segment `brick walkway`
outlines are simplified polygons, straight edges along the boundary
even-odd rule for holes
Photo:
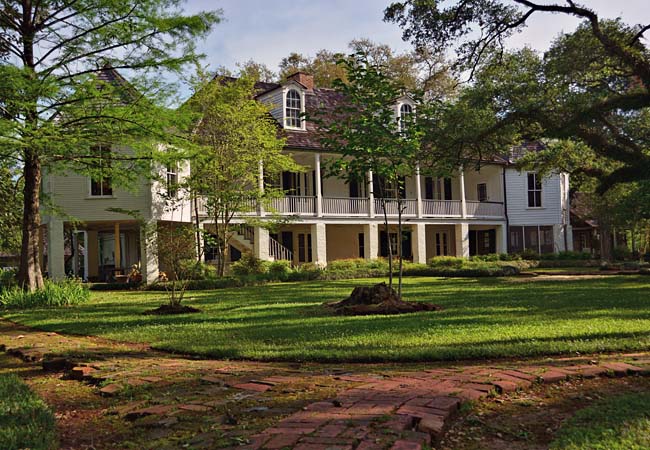
[[[340,449],[359,450],[378,449],[413,450],[437,444],[463,403],[530,387],[534,383],[556,383],[571,377],[650,375],[650,353],[554,359],[536,363],[511,361],[446,367],[430,363],[430,369],[404,370],[398,366],[348,365],[343,368],[317,364],[306,366],[210,360],[193,360],[150,350],[142,346],[131,346],[92,338],[65,336],[33,330],[0,321],[0,348],[31,363],[38,362],[47,370],[64,372],[64,376],[97,385],[97,395],[119,397],[124,387],[151,384],[154,388],[186,383],[189,376],[194,380],[192,397],[176,399],[175,403],[133,402],[122,405],[115,411],[129,422],[150,416],[159,417],[162,424],[174,423],[179,414],[213,414],[226,403],[243,399],[263,399],[271,404],[300,383],[324,385],[337,395],[325,401],[311,402],[297,412],[282,414],[273,426],[249,437],[247,444],[235,448],[242,449],[266,449],[333,450]],[[73,357],[51,357],[51,354],[68,354],[75,349],[85,356],[83,361]]]
[[[490,395],[496,395],[530,387],[534,383],[556,383],[571,377],[650,375],[650,354],[626,355],[622,359],[636,358],[634,365],[618,361],[608,361],[592,364],[552,365],[509,368],[471,367],[451,369],[438,369],[400,374],[379,380],[371,380],[361,377],[341,377],[351,381],[366,382],[360,386],[343,391],[332,401],[314,403],[301,411],[286,418],[273,427],[253,437],[248,449],[272,449],[291,448],[303,450],[367,450],[372,449],[417,450],[437,443],[463,402],[480,400]]]

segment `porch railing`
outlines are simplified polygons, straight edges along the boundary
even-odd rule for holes
[[[504,216],[504,207],[503,203],[497,202],[490,202],[466,201],[467,215],[469,217],[483,217],[500,218]]]
[[[413,199],[405,199],[401,200],[391,199],[375,199],[375,211],[376,215],[380,216],[384,214],[384,204],[386,209],[386,214],[389,216],[397,216],[399,213],[399,209],[402,208],[402,216],[417,216],[417,200]]]
[[[277,240],[269,236],[269,255],[275,260],[282,260],[293,261],[293,256],[291,250],[284,246]]]
[[[461,217],[462,213],[462,201],[446,200],[422,200],[423,217]]]
[[[322,201],[323,215],[334,216],[366,216],[369,212],[369,198],[357,198],[335,197],[323,197]]]
[[[271,207],[279,213],[284,214],[311,215],[314,215],[316,210],[315,206],[316,198],[312,196],[287,196],[271,200]]]
[[[322,197],[322,216],[333,217],[365,216],[369,215],[370,202],[369,198],[329,197]],[[287,215],[316,216],[316,197],[310,196],[286,196],[271,201],[271,206],[277,213]],[[462,214],[462,202],[458,200],[434,200],[422,199],[422,217],[460,218]],[[466,200],[466,218],[504,218],[504,205],[500,202],[482,202]],[[417,199],[404,199],[400,201],[393,199],[386,199],[386,214],[391,217],[397,217],[400,203],[405,217],[417,217]],[[375,216],[382,216],[384,212],[381,199],[375,198],[374,203]],[[257,215],[255,201],[251,200],[250,211],[240,215]],[[207,211],[203,202],[199,200],[199,214],[205,216]]]

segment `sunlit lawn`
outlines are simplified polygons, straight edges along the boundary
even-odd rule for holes
[[[404,289],[406,299],[436,303],[444,307],[443,311],[394,316],[339,317],[332,314],[322,303],[342,299],[357,285],[370,284],[379,280],[285,283],[257,287],[188,293],[187,304],[200,308],[203,313],[177,316],[145,316],[141,313],[164,302],[164,292],[96,292],[90,304],[62,309],[6,312],[5,317],[24,324],[54,331],[93,335],[134,342],[146,342],[157,348],[215,357],[275,360],[365,361],[390,360],[437,360],[641,349],[650,349],[650,278],[636,275],[573,281],[528,281],[520,279],[454,279],[406,278]]]

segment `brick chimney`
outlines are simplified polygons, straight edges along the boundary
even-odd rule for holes
[[[286,80],[293,80],[303,85],[309,90],[313,90],[314,86],[314,80],[313,75],[303,72],[299,71],[288,76]]]

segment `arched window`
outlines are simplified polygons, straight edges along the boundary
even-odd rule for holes
[[[301,128],[301,119],[300,115],[302,110],[301,107],[301,97],[299,91],[292,89],[287,92],[286,99],[285,117],[285,121],[286,126],[294,128]]]
[[[401,105],[400,110],[400,131],[404,131],[408,125],[409,117],[413,112],[413,107],[409,104],[405,103]]]

